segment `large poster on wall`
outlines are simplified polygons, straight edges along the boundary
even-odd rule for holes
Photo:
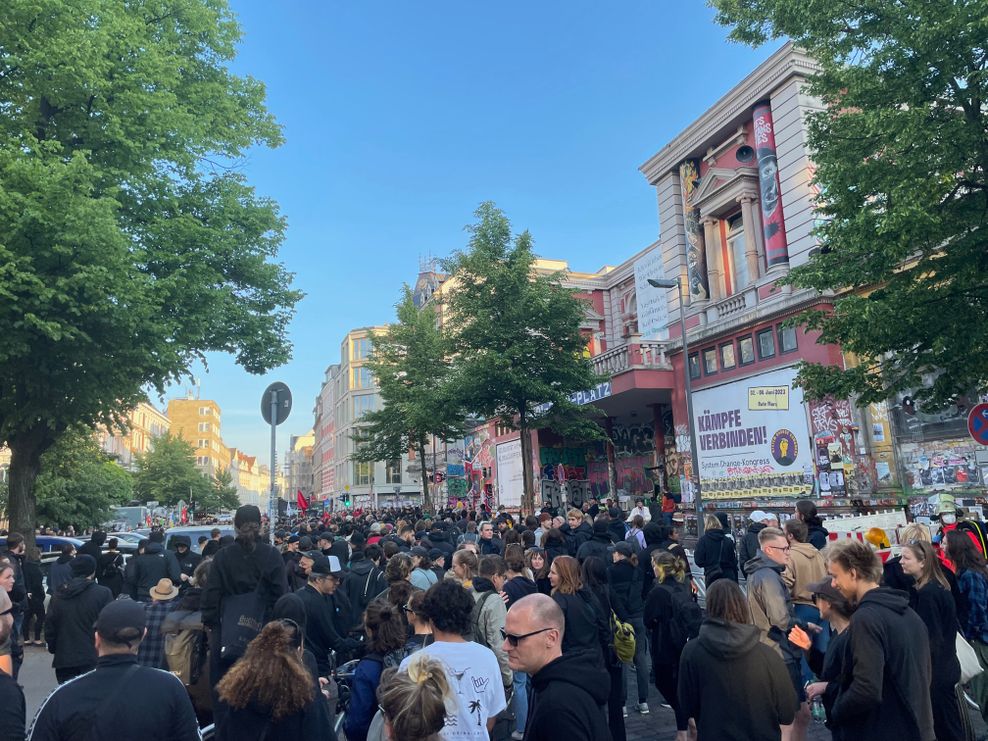
[[[523,468],[522,461],[521,440],[517,439],[496,445],[497,482],[498,486],[498,504],[511,508],[521,506],[523,490]]]
[[[808,436],[802,391],[792,386],[796,373],[794,367],[758,374],[750,378],[694,392],[694,418],[703,495],[708,499],[757,498],[800,495],[811,487],[805,480],[806,472],[812,472],[813,454]]]
[[[654,247],[635,262],[633,266],[637,309],[638,330],[643,340],[668,340],[668,299],[669,289],[655,288],[648,283],[649,278],[664,278],[661,248]]]

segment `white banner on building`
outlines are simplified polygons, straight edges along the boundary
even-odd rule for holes
[[[638,329],[643,340],[668,340],[668,304],[669,294],[672,289],[656,288],[648,284],[648,278],[664,278],[661,247],[655,246],[633,264],[637,307]]]
[[[694,419],[702,487],[704,499],[726,499],[752,497],[797,496],[811,487],[804,480],[804,467],[812,467],[813,453],[808,433],[802,390],[792,386],[796,373],[795,368],[786,368],[694,392]]]
[[[497,484],[498,488],[498,503],[507,507],[520,507],[523,493],[523,471],[521,443],[521,438],[496,445]]]

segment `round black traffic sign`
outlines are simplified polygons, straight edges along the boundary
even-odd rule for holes
[[[262,395],[261,410],[264,421],[269,424],[279,425],[287,419],[292,407],[292,398],[291,393],[287,385],[281,382],[275,382],[270,385]],[[272,421],[272,402],[275,403],[275,417]]]

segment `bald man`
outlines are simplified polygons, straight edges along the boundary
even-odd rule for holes
[[[611,739],[606,719],[605,709],[610,683],[608,674],[598,667],[593,652],[573,652],[563,655],[561,647],[565,626],[565,618],[558,604],[545,594],[533,594],[516,601],[507,613],[502,649],[507,653],[510,669],[531,675],[532,690],[524,741],[553,741],[564,738],[568,741],[590,741]]]

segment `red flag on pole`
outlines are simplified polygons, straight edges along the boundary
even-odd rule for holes
[[[297,490],[297,505],[299,509],[304,511],[309,508],[309,503],[303,495],[301,490]]]

